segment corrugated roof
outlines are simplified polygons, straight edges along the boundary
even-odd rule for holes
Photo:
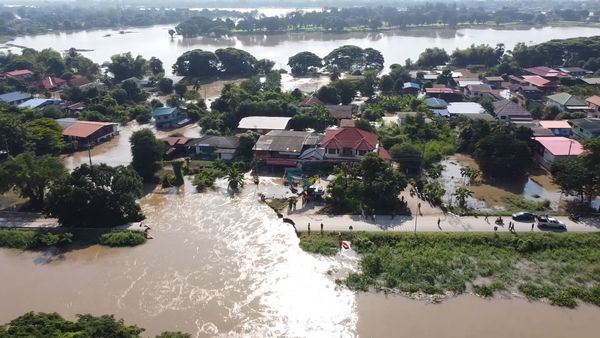
[[[537,87],[549,87],[553,86],[552,82],[540,76],[535,75],[533,76],[523,76],[524,80],[530,84]]]
[[[586,83],[592,85],[599,85],[600,83],[600,78],[582,78],[581,80]]]
[[[50,102],[52,104],[58,104],[59,100],[49,99],[32,99],[27,101],[26,101],[18,105],[19,108],[27,108],[34,109],[39,107],[40,106]]]
[[[531,117],[531,113],[518,104],[510,100],[504,99],[499,101],[493,102],[494,113],[498,114],[502,114],[512,116],[524,116]]]
[[[484,113],[485,109],[478,103],[474,102],[450,102],[447,108],[448,112],[452,115],[457,114],[477,114]]]
[[[63,135],[66,136],[75,137],[86,138],[90,136],[102,128],[109,125],[114,125],[114,123],[107,123],[88,121],[79,121],[69,126],[63,130]]]
[[[254,149],[258,151],[274,151],[283,152],[300,153],[305,146],[315,146],[318,142],[318,137],[309,132],[299,131],[273,130],[268,133],[259,137]]]
[[[425,101],[427,106],[430,108],[438,109],[442,108],[446,108],[448,104],[445,100],[438,98],[427,98]]]
[[[593,133],[600,132],[600,119],[596,118],[580,118],[582,119],[577,119],[569,120],[569,124],[575,125],[581,128]]]
[[[3,101],[9,103],[22,100],[27,99],[32,97],[32,95],[28,93],[17,91],[13,92],[7,93],[0,95],[0,101]]]
[[[537,67],[527,68],[523,70],[531,74],[537,75],[543,77],[557,77],[561,75],[561,73],[557,70],[548,67],[542,66]]]
[[[288,124],[291,119],[290,117],[283,117],[261,116],[249,116],[251,117],[246,117],[240,120],[238,127],[240,129],[255,129],[278,130],[284,130],[287,128]]]
[[[31,75],[35,74],[31,71],[29,70],[24,69],[26,70],[15,70],[4,73],[6,74],[4,75],[12,77],[19,76]]]
[[[583,153],[583,146],[578,141],[574,140],[564,137],[534,137],[533,139],[538,142],[552,154],[555,156],[577,156]]]
[[[326,108],[329,112],[332,117],[338,119],[351,119],[352,117],[352,111],[353,109],[351,105],[327,105]]]
[[[578,97],[565,92],[561,92],[553,95],[548,96],[548,99],[550,99],[564,106],[587,106],[586,102],[582,99]]]
[[[239,146],[239,137],[226,136],[206,135],[198,139],[192,140],[187,146],[205,145],[216,148],[227,149],[237,149]]]
[[[552,129],[571,129],[571,125],[565,120],[543,120],[539,121],[539,123],[543,128]]]
[[[151,113],[152,116],[158,116],[169,115],[173,113],[173,112],[178,109],[174,107],[157,107],[153,109]]]

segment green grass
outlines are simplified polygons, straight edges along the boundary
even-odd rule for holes
[[[414,234],[381,232],[373,233],[343,233],[343,239],[352,241],[353,248],[361,253],[360,272],[349,274],[345,284],[351,289],[360,290],[400,291],[408,293],[422,292],[429,294],[437,294],[452,291],[456,293],[465,292],[470,285],[476,294],[489,298],[501,290],[517,290],[531,299],[546,299],[553,305],[572,307],[580,300],[600,306],[600,234],[553,233],[535,234],[505,234],[469,233],[445,234]],[[318,234],[302,234],[300,245],[306,251],[331,255],[337,252],[337,234],[327,233],[322,237]]]

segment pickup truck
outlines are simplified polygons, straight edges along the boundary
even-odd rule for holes
[[[543,228],[561,230],[566,230],[566,224],[554,218],[546,216],[539,216],[536,221],[537,225],[539,228]]]

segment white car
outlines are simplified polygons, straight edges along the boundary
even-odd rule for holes
[[[562,230],[566,230],[566,224],[560,221],[555,218],[545,216],[541,216],[537,218],[537,226],[540,228],[544,228]]]

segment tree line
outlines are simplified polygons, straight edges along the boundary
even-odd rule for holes
[[[238,33],[251,33],[264,32],[271,33],[291,31],[312,31],[316,30],[338,32],[357,30],[376,30],[397,28],[402,29],[423,26],[443,26],[454,28],[461,24],[493,24],[498,25],[510,23],[531,24],[545,24],[552,21],[570,21],[587,22],[591,18],[597,21],[597,16],[590,16],[592,9],[571,10],[545,5],[543,10],[537,9],[505,6],[501,7],[485,8],[480,4],[450,3],[434,2],[436,3],[414,3],[402,8],[383,6],[338,8],[334,7],[326,8],[322,11],[307,11],[297,10],[282,16],[262,16],[248,15],[237,21],[228,19],[199,16],[192,17],[180,23],[175,29],[177,33],[185,37],[204,36],[223,36]]]

